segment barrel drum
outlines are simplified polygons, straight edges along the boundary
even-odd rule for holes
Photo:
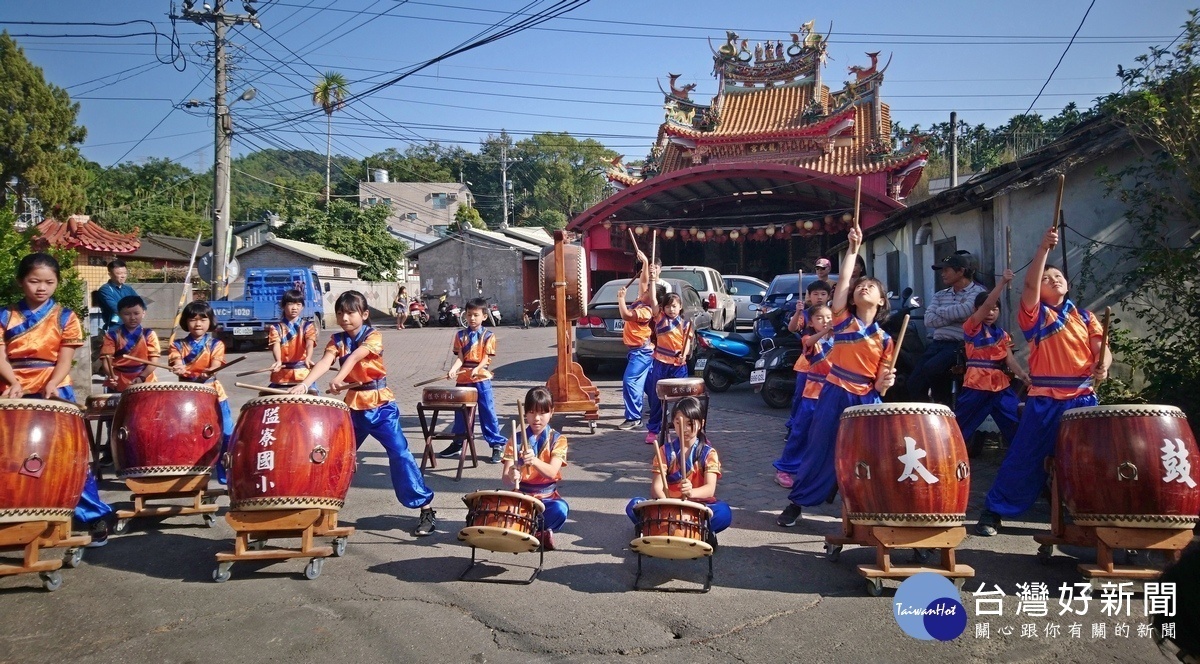
[[[0,523],[16,523],[34,521],[69,522],[80,498],[86,477],[88,461],[88,445],[82,409],[73,404],[37,399],[0,399],[0,431],[5,431],[3,443],[0,447]]]
[[[185,383],[149,383],[132,385],[123,392],[114,412],[112,426],[112,445],[118,478],[130,478],[209,475],[217,460],[222,436],[217,390],[208,385]]]
[[[584,252],[581,246],[560,243],[564,256],[564,272],[566,315],[567,320],[587,316],[587,300],[588,292],[587,275],[588,271]],[[539,295],[545,315],[549,317],[556,316],[557,291],[555,285],[556,273],[555,260],[555,246],[542,248],[538,263],[539,277]]]

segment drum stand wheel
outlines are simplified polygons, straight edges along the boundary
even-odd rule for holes
[[[46,591],[56,591],[62,584],[61,566],[73,568],[82,561],[84,546],[92,541],[89,535],[71,536],[69,521],[55,522],[41,520],[0,524],[0,552],[20,551],[22,556],[19,564],[0,563],[0,576],[37,573]],[[63,556],[48,560],[40,560],[40,550],[54,548],[67,548]]]
[[[325,558],[344,555],[348,537],[356,531],[353,527],[337,526],[337,510],[311,508],[303,509],[252,511],[231,510],[224,516],[236,534],[233,552],[216,553],[217,566],[213,573],[214,582],[226,582],[231,576],[231,566],[238,561],[256,561],[260,562],[301,558],[310,559],[304,570],[305,579],[315,579],[320,576]],[[266,545],[269,539],[297,539],[302,540],[299,549]],[[334,539],[331,546],[318,546],[314,544],[314,537],[330,537]]]
[[[225,495],[225,489],[208,490],[210,475],[200,475],[158,476],[123,479],[132,493],[133,510],[117,510],[117,522],[113,532],[120,534],[127,532],[130,520],[137,518],[167,518],[175,516],[201,515],[205,526],[212,528],[219,508],[215,503],[218,497]],[[171,499],[191,499],[191,505],[181,504],[166,504],[148,505],[147,502]]]
[[[834,544],[827,542],[824,546],[825,556],[827,560],[835,563],[839,561],[841,553],[843,549],[843,545],[839,544]]]

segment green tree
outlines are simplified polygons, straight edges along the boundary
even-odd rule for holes
[[[523,225],[544,227],[547,231],[551,231],[565,228],[568,221],[567,216],[559,210],[551,209],[547,209],[539,212],[531,217]]]
[[[344,76],[338,72],[328,71],[315,82],[312,95],[312,102],[323,109],[327,117],[327,152],[325,186],[325,201],[328,206],[332,192],[330,183],[331,149],[331,120],[334,112],[344,107],[345,99],[349,94],[348,82]]]
[[[232,161],[231,195],[235,220],[249,220],[262,218],[266,213],[279,211],[276,205],[280,192],[279,186],[281,179],[298,179],[310,174],[319,173],[326,165],[324,156],[312,150],[292,150],[269,149],[249,153]],[[356,195],[358,191],[358,180],[366,174],[360,160],[335,154],[331,158],[333,195]],[[206,174],[204,178],[208,186],[211,199],[211,176]],[[319,183],[311,190],[319,191],[321,187]]]
[[[0,307],[6,307],[15,303],[25,295],[16,281],[16,272],[19,261],[26,255],[33,252],[32,241],[35,231],[31,229],[22,233],[15,229],[15,215],[9,209],[0,209]],[[84,304],[84,283],[77,273],[73,266],[76,255],[74,251],[54,249],[47,251],[57,259],[60,265],[61,280],[54,296],[56,301],[74,310],[82,319],[86,320],[86,308]]]
[[[453,230],[461,230],[468,228],[485,229],[486,226],[479,212],[473,207],[466,205],[460,205],[454,216],[455,222]]]
[[[544,132],[516,143],[517,164],[514,168],[514,187],[530,192],[527,204],[530,209],[523,217],[535,217],[544,211],[555,210],[570,219],[609,194],[603,169],[617,154],[593,139],[579,140],[566,133]]]
[[[16,194],[23,197],[29,190],[31,173],[52,191],[53,202],[71,208],[80,207],[81,193],[74,178],[78,173],[73,170],[71,179],[58,183],[52,183],[48,177],[54,164],[69,164],[72,169],[79,165],[60,153],[84,141],[87,131],[76,123],[79,105],[71,102],[67,91],[46,82],[41,69],[32,65],[14,40],[4,31],[0,36],[0,120],[0,182],[8,183],[14,176],[17,180]],[[0,186],[0,207],[7,207],[7,189]],[[54,188],[53,184],[63,184],[61,188]]]
[[[107,228],[120,232],[133,232],[135,228],[145,232],[192,238],[198,233],[210,236],[212,223],[209,216],[212,188],[211,176],[196,175],[185,167],[169,160],[152,158],[141,163],[126,162],[102,171],[98,165],[89,165],[95,174],[88,186],[88,213]]]

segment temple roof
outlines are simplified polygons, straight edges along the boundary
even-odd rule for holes
[[[64,223],[49,217],[35,227],[40,237],[36,240],[49,246],[60,248],[83,249],[97,253],[120,254],[128,254],[137,250],[141,245],[137,230],[129,234],[116,233],[105,229],[86,215],[71,215]]]

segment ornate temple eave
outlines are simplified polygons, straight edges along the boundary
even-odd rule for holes
[[[674,138],[692,139],[696,145],[707,145],[784,139],[824,139],[853,132],[856,112],[852,105],[838,113],[815,123],[798,128],[787,128],[749,133],[738,133],[722,134],[718,132],[704,132],[669,122],[662,124],[660,135],[664,134]]]

